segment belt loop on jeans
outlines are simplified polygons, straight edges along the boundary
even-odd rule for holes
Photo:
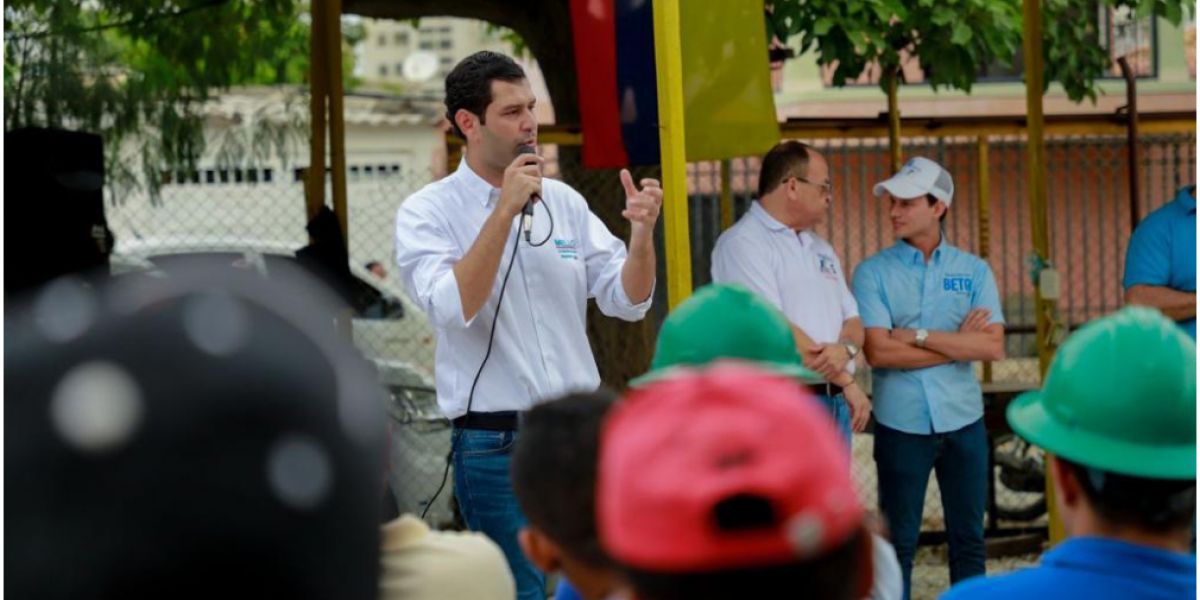
[[[493,431],[515,431],[519,430],[520,413],[516,411],[484,412],[473,411],[453,420],[453,427],[461,429],[471,429]]]

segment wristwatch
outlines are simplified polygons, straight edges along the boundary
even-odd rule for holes
[[[924,348],[927,339],[929,335],[929,330],[922,328],[916,330],[915,337],[915,343],[917,347]]]
[[[856,345],[850,342],[844,342],[843,344],[847,351],[849,359],[854,360],[861,351],[861,349]]]

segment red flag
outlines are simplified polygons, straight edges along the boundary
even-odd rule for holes
[[[589,168],[613,168],[627,166],[628,158],[623,143],[618,104],[617,80],[616,30],[613,0],[571,0],[570,7],[572,23],[581,125],[584,136],[582,155],[583,165]]]

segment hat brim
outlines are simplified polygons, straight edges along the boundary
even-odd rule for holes
[[[1187,480],[1196,478],[1196,445],[1146,445],[1104,437],[1063,424],[1046,411],[1042,390],[1021,394],[1008,407],[1006,414],[1008,423],[1018,435],[1049,452],[1079,464],[1119,474],[1146,478]]]
[[[878,183],[874,186],[873,191],[874,196],[878,198],[886,191],[896,198],[907,200],[922,197],[931,192],[916,184],[906,177],[894,177]]]
[[[793,378],[806,386],[823,380],[819,374],[798,364],[791,364],[753,361],[742,361],[768,371]],[[630,388],[641,387],[672,376],[681,370],[702,368],[707,365],[696,365],[681,364],[650,371],[629,381]]]

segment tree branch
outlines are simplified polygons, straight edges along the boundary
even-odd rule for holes
[[[144,26],[160,20],[180,17],[198,11],[216,7],[227,3],[229,0],[205,0],[198,4],[173,11],[158,13],[145,17],[133,18],[113,23],[80,28],[69,28],[61,30],[47,30],[35,32],[9,34],[13,40],[26,40],[57,36],[77,35],[119,28]]]

